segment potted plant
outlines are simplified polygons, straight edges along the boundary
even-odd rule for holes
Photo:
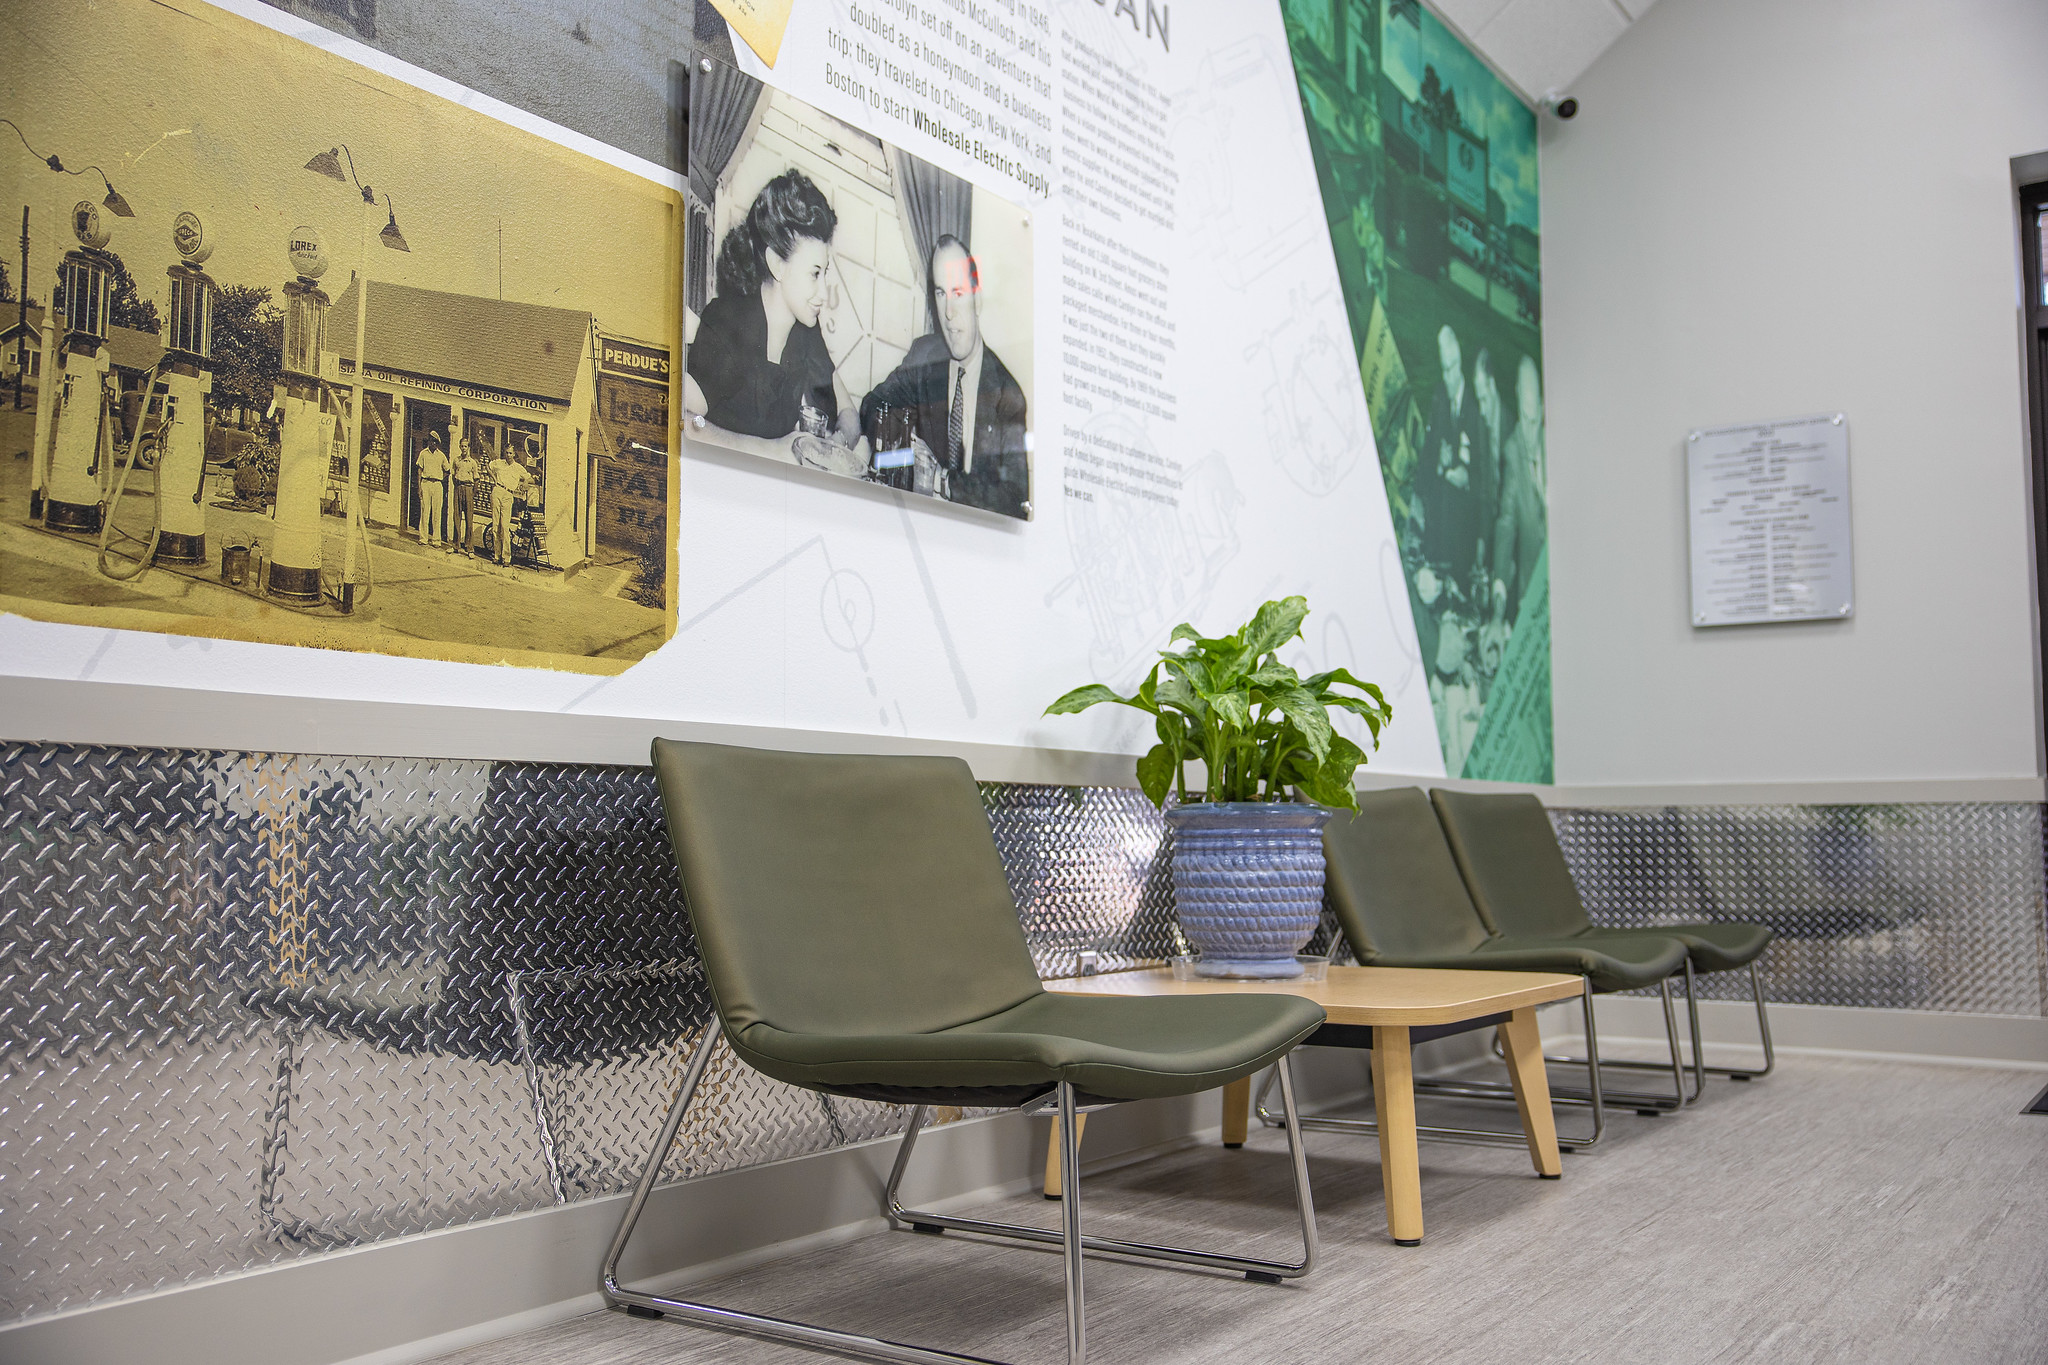
[[[1076,688],[1047,707],[1046,715],[1075,713],[1104,702],[1130,706],[1153,715],[1158,743],[1135,764],[1140,787],[1155,804],[1166,810],[1175,838],[1172,873],[1178,917],[1206,975],[1278,977],[1297,973],[1296,954],[1314,932],[1322,911],[1324,866],[1321,831],[1333,808],[1356,809],[1352,781],[1368,752],[1334,729],[1329,712],[1340,708],[1362,718],[1374,746],[1392,711],[1379,688],[1338,668],[1304,677],[1277,658],[1277,650],[1298,637],[1309,609],[1303,596],[1265,603],[1247,624],[1229,636],[1206,638],[1187,623],[1175,627],[1166,649],[1131,697],[1099,684]],[[1190,791],[1189,760],[1202,762],[1203,786]]]

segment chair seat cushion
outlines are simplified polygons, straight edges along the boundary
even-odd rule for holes
[[[1501,936],[1489,940],[1473,956],[1473,965],[1491,965],[1491,959],[1543,957],[1571,964],[1533,969],[1571,971],[1592,979],[1596,992],[1632,989],[1653,985],[1682,969],[1688,950],[1678,939],[1645,934],[1624,939],[1590,941],[1580,936]]]
[[[791,1033],[758,1022],[729,1037],[741,1058],[774,1079],[812,1088],[882,1087],[916,1089],[1048,1086],[1065,1080],[1094,1098],[1131,1100],[1199,1093],[1241,1078],[1277,1060],[1324,1023],[1324,1011],[1312,1002],[1284,994],[1142,997],[1065,995],[1043,992],[985,1018],[934,1032],[872,1035]]]
[[[1629,938],[1675,938],[1687,947],[1696,972],[1706,973],[1732,970],[1744,967],[1759,957],[1776,936],[1767,926],[1740,922],[1688,922],[1629,928],[1592,927],[1577,937],[1603,946]]]
[[[1625,941],[1593,943],[1572,935],[1556,938],[1490,938],[1472,952],[1426,957],[1376,955],[1370,965],[1471,970],[1506,970],[1558,972],[1588,977],[1595,992],[1609,992],[1651,986],[1682,968],[1688,950],[1675,938],[1658,938],[1647,934]]]

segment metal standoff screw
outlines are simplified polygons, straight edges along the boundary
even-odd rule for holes
[[[1021,511],[1026,519],[1030,519],[1034,514],[1033,504],[1029,501],[1026,501],[1021,504]]]
[[[1831,424],[1836,425],[1842,425],[1845,419],[1843,414],[1837,413],[1831,419]]]
[[[1688,442],[1696,442],[1701,439],[1703,432],[1694,429],[1687,437]]]
[[[1707,617],[1705,613],[1697,613],[1695,617],[1695,624],[1706,624]]]
[[[1839,614],[1845,617],[1851,615],[1851,605],[1844,603],[1839,609]]]

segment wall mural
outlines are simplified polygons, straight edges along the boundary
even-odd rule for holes
[[[1287,0],[1284,11],[1306,124],[1374,432],[1447,773],[1473,778],[1533,782],[1552,781],[1546,493],[1536,126],[1534,113],[1417,0]]]
[[[18,675],[205,690],[232,712],[234,691],[665,718],[1115,753],[1151,742],[1118,717],[1047,722],[1043,707],[1080,677],[1129,688],[1178,622],[1241,619],[1262,600],[1302,591],[1318,604],[1304,654],[1352,658],[1386,686],[1397,716],[1375,761],[1384,770],[1434,777],[1444,761],[1338,271],[1316,213],[1316,170],[1279,5],[1186,0],[1168,7],[1044,0],[966,7],[794,0],[771,61],[712,4],[617,0],[594,11],[566,0],[233,0],[172,8],[109,0],[86,31],[39,7],[0,7],[0,37],[85,73],[55,87],[0,63],[0,109],[68,167],[102,164],[137,215],[109,223],[137,297],[167,311],[172,220],[190,209],[213,245],[215,365],[205,491],[206,562],[105,576],[94,534],[28,526],[37,465],[23,454],[0,485],[1,659]],[[819,330],[831,380],[778,396],[779,414],[730,412],[749,375],[697,373],[725,319],[719,257],[772,180],[796,169],[833,210]],[[277,383],[241,377],[283,347],[227,307],[283,306],[297,226],[317,229],[330,304],[314,396],[279,409],[280,440],[309,412],[326,425],[292,447],[282,538],[261,441]],[[496,565],[495,497],[422,527],[415,441],[524,454],[534,532],[508,508],[510,565]],[[979,341],[1011,383],[918,385],[886,414],[863,401],[937,358],[933,256],[979,301]],[[0,140],[0,181],[31,208],[30,291],[45,303],[83,182]],[[438,366],[457,351],[513,346],[577,358],[569,398]],[[359,443],[330,431],[355,379],[353,273],[368,254],[368,383]],[[113,521],[112,565],[152,523],[151,420]],[[146,376],[127,351],[129,292],[115,288],[110,353],[127,397]],[[15,453],[33,448],[38,371],[0,421]],[[203,79],[167,85],[143,53],[191,51],[213,51]],[[789,447],[781,463],[737,453],[710,428]],[[220,581],[220,549],[258,540],[239,585]],[[108,460],[66,458],[61,469],[125,472],[125,434]],[[45,495],[93,514],[103,486]],[[364,651],[345,661],[279,644],[333,643]],[[547,414],[451,388],[547,401]],[[994,460],[981,431],[1009,412]],[[545,328],[499,327],[517,305]],[[561,314],[590,319],[585,350]],[[353,617],[329,603],[355,581]]]

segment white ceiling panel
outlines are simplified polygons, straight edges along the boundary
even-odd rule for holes
[[[1508,77],[1533,96],[1570,84],[1627,29],[1629,21],[1611,0],[1510,0],[1498,16],[1478,31],[1477,40]]]
[[[1653,6],[1657,0],[1427,0],[1445,22],[1469,41],[1491,65],[1533,102],[1550,90],[1565,90],[1634,22]]]
[[[1431,0],[1431,7],[1451,27],[1469,39],[1502,11],[1511,0]]]

